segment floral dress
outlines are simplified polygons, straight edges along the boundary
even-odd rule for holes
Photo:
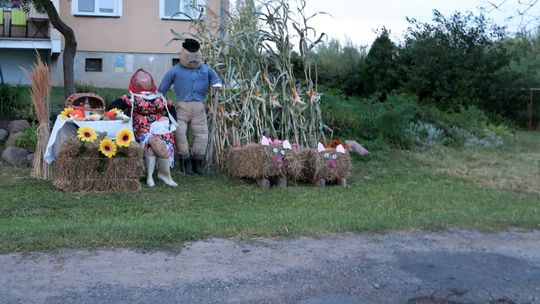
[[[167,107],[173,118],[176,117],[176,112],[173,103],[170,99],[167,99],[167,105],[163,102],[162,98],[152,94],[145,95],[143,94],[136,94],[132,96],[124,95],[109,105],[109,108],[117,108],[130,111],[132,102],[130,97],[134,99],[133,118],[133,128],[136,141],[137,141],[146,152],[149,147],[149,140],[153,138],[159,138],[165,142],[167,149],[171,168],[174,165],[174,137],[173,133],[161,134],[150,134],[150,124],[164,117],[168,117]]]

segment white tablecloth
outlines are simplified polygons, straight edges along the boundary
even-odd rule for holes
[[[96,132],[101,133],[106,132],[106,137],[109,138],[114,139],[117,132],[123,128],[127,128],[133,133],[131,120],[125,122],[121,120],[99,121],[76,121],[66,120],[58,116],[51,132],[44,158],[48,165],[52,163],[60,151],[60,149],[67,135],[76,132],[77,127],[81,127],[85,126],[93,128]],[[132,140],[134,141],[134,136],[132,136]]]

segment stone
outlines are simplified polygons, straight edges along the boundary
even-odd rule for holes
[[[28,127],[30,126],[29,122],[25,120],[13,120],[15,121],[11,121],[8,125],[8,131],[10,134],[15,133],[17,133],[23,131]]]
[[[345,142],[348,146],[349,147],[349,151],[352,152],[362,155],[366,155],[371,153],[367,150],[360,144],[357,141],[353,140],[346,140]]]
[[[33,164],[35,153],[29,153],[26,158],[28,163],[29,164]]]
[[[2,159],[12,166],[16,166],[27,165],[27,157],[29,153],[29,151],[25,149],[10,145],[6,147],[2,153]]]
[[[21,131],[18,132],[10,133],[6,143],[6,145],[12,145],[16,146],[17,142],[18,141],[16,140],[25,134]]]
[[[3,129],[0,129],[0,142],[5,140],[7,137],[9,133],[7,133],[9,132]]]

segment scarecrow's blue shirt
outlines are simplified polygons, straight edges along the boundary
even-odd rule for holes
[[[197,101],[205,101],[207,96],[210,85],[222,84],[216,72],[203,63],[196,69],[185,68],[181,64],[177,64],[168,70],[160,84],[158,90],[165,95],[171,86],[174,85],[174,89],[178,102]]]

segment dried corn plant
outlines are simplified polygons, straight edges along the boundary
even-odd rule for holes
[[[289,1],[285,0],[264,1],[256,8],[253,0],[237,1],[236,11],[229,13],[227,23],[218,24],[216,19],[208,18],[192,20],[191,34],[179,34],[172,31],[174,36],[173,40],[182,40],[189,35],[199,40],[203,46],[202,51],[207,64],[217,70],[225,85],[225,89],[209,101],[210,143],[208,154],[208,162],[221,167],[226,149],[259,140],[263,135],[275,138],[286,139],[302,147],[313,146],[319,141],[325,141],[324,134],[327,128],[323,122],[319,103],[320,95],[317,91],[317,76],[314,68],[313,49],[321,41],[325,34],[319,34],[307,23],[319,13],[306,17],[305,12],[306,0]],[[299,57],[304,75],[298,80],[293,72]]]

